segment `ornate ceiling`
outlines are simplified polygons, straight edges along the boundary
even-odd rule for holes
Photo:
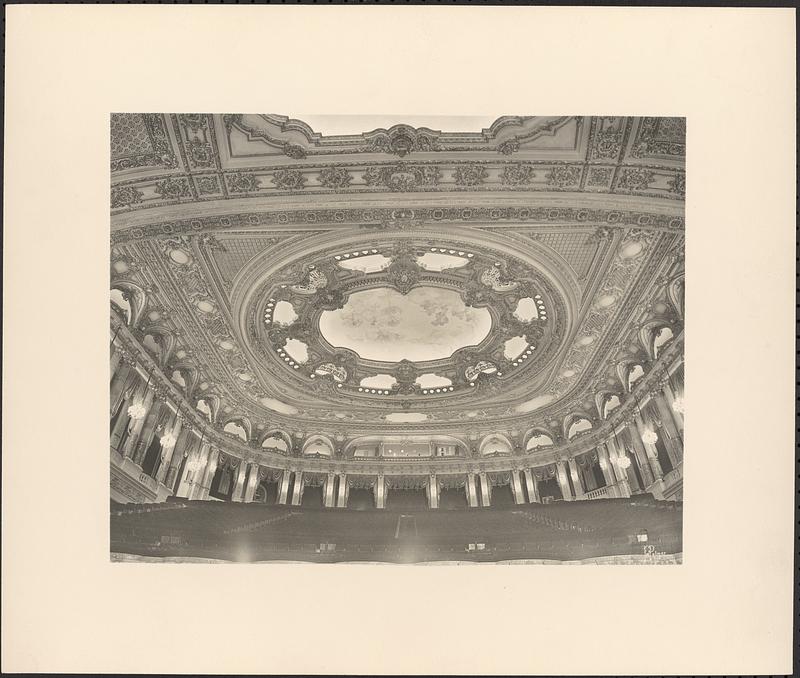
[[[565,417],[576,412],[596,419],[598,395],[623,392],[624,366],[651,358],[638,334],[654,323],[679,325],[680,306],[674,281],[683,269],[685,120],[674,118],[505,116],[475,134],[399,126],[347,136],[322,136],[300,121],[276,115],[192,115],[116,114],[111,119],[111,283],[129,299],[132,331],[193,404],[204,399],[218,424],[241,420],[251,437],[276,428],[293,433],[323,433],[341,442],[359,435],[421,433],[458,435],[498,430],[560,429]]]

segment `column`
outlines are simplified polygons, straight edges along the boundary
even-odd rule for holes
[[[165,404],[162,400],[154,398],[148,413],[144,419],[144,423],[140,430],[135,446],[131,448],[131,458],[134,463],[140,466],[142,465],[147,449],[153,437],[162,412],[162,408]]]
[[[469,507],[478,507],[478,499],[475,480],[475,473],[468,473],[466,479],[466,489],[467,499]]]
[[[181,473],[177,483],[176,496],[189,499],[201,498],[208,499],[207,491],[204,496],[202,485],[208,464],[209,444],[200,445],[200,439],[187,439],[186,449],[177,464],[176,472]],[[211,478],[216,470],[216,462],[212,471]],[[182,471],[180,465],[184,461]]]
[[[585,494],[578,467],[576,458],[571,458],[568,463],[575,493],[575,499],[580,499],[584,498]]]
[[[183,417],[176,413],[173,423],[169,430],[176,440],[175,444],[165,449],[162,449],[161,460],[156,469],[155,478],[158,482],[163,482],[165,476],[173,456],[180,440],[181,436],[183,421]]]
[[[338,508],[347,508],[347,503],[349,491],[346,474],[339,474],[339,485],[336,504]]]
[[[375,485],[375,498],[376,508],[381,509],[385,509],[385,499],[386,495],[385,482],[385,478],[383,474],[378,474]]]
[[[674,404],[676,397],[669,382],[668,382],[663,386],[663,390],[668,406],[672,420],[683,435],[684,427],[684,415],[674,410]]]
[[[511,486],[514,500],[516,504],[524,504],[524,494],[520,477],[520,470],[511,470]]]
[[[680,434],[674,420],[674,414],[662,390],[653,397],[660,416],[665,434],[665,443],[670,460],[675,469],[682,462],[683,456],[683,452]]]
[[[150,413],[152,408],[154,396],[154,390],[143,384],[144,393],[133,397],[131,404],[137,403],[141,397],[142,403],[145,410],[145,415],[141,418],[132,422],[128,438],[124,445],[124,449],[121,451],[124,457],[133,457],[136,451],[140,436]]]
[[[630,497],[632,493],[631,487],[633,487],[629,474],[635,478],[634,472],[630,468],[631,461],[627,456],[622,446],[618,446],[616,438],[612,437],[606,441],[606,445],[608,453],[617,482],[618,492],[621,497]],[[623,457],[628,465],[626,469],[621,465]]]
[[[256,463],[249,463],[249,472],[248,481],[245,489],[243,501],[247,503],[252,503],[259,483],[259,465]]]
[[[116,371],[112,372],[112,377],[110,383],[110,412],[115,411],[117,405],[126,387],[130,385],[132,376],[137,376],[134,367],[126,360],[122,359],[120,364],[117,366]]]
[[[430,474],[428,478],[428,484],[427,488],[428,492],[428,504],[431,509],[439,509],[439,494],[438,481],[435,474]]]
[[[291,504],[294,506],[300,506],[301,504],[303,489],[303,471],[295,471],[295,479],[293,491]]]
[[[199,500],[208,500],[212,481],[216,473],[219,457],[219,450],[211,448],[210,443],[206,443],[202,446],[201,453],[201,461],[203,464],[200,470],[200,479],[199,486],[195,484],[195,492],[191,498]]]
[[[189,428],[183,428],[173,449],[168,463],[166,462],[160,466],[156,479],[172,490],[175,486],[176,477],[183,457],[190,445],[192,436],[194,432]]]
[[[117,372],[121,365],[124,365],[124,355],[121,348],[112,342],[111,345],[110,368],[110,376],[109,383],[112,383]]]
[[[538,491],[538,487],[534,476],[531,469],[525,469],[524,476],[530,504],[531,503],[540,503],[541,499]]]
[[[572,500],[573,496],[569,486],[567,475],[566,464],[562,460],[556,463],[557,474],[557,478],[564,500]]]
[[[287,504],[288,500],[288,492],[290,479],[292,471],[285,469],[282,474],[277,500],[276,504]]]
[[[231,501],[240,502],[243,500],[244,487],[248,464],[245,460],[241,459],[238,466],[233,490],[231,496]]]
[[[327,476],[323,491],[323,503],[325,508],[331,508],[335,506],[335,495],[334,497],[335,481],[336,475],[331,471]]]
[[[651,466],[647,458],[647,454],[636,424],[631,422],[628,426],[627,431],[630,437],[633,449],[645,487],[641,488],[644,491],[653,484],[655,480]]]
[[[143,388],[143,384],[138,388],[134,388],[134,384],[139,377],[134,369],[128,366],[128,375],[126,379],[120,382],[120,391],[114,396],[112,384],[112,396],[111,403],[112,411],[116,409],[119,405],[119,401],[122,400],[121,409],[122,409],[113,429],[110,434],[110,446],[121,453],[119,446],[124,434],[126,428],[133,424],[128,417],[127,410],[134,400],[135,393]]]
[[[480,482],[480,487],[481,505],[484,507],[489,507],[491,504],[491,487],[486,473],[482,472],[479,474]]]
[[[643,442],[642,435],[648,430],[656,432],[655,426],[648,426],[644,421],[641,415],[637,414],[634,419],[635,423],[635,432],[638,432],[638,439],[640,443],[645,451],[647,460],[653,473],[654,480],[660,480],[663,476],[663,472],[660,464],[657,458],[658,452],[654,444]]]
[[[608,451],[605,444],[600,444],[597,449],[599,463],[605,482],[606,486],[610,487],[616,485],[616,480],[610,459]]]

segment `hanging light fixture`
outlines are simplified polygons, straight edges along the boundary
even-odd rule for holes
[[[142,402],[141,401],[137,401],[128,408],[127,412],[132,421],[138,420],[144,417],[147,411]],[[153,373],[148,373],[148,378],[146,383],[144,393],[146,394]]]
[[[172,432],[167,432],[160,438],[160,442],[163,448],[167,449],[172,447],[177,443],[177,439]]]
[[[127,412],[129,416],[132,420],[138,420],[144,417],[146,413],[146,410],[142,403],[136,402],[128,408]]]
[[[645,444],[654,445],[658,440],[658,436],[656,432],[651,429],[646,429],[641,436],[642,440]]]
[[[613,432],[615,444],[615,461],[618,468],[625,470],[631,466],[631,462],[627,455],[627,451],[624,446],[620,445],[617,435],[616,427],[613,427]]]
[[[672,405],[672,409],[677,413],[682,415],[685,413],[684,400],[682,396],[678,396],[674,398]]]

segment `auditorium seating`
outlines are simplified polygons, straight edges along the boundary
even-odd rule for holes
[[[324,561],[383,560],[395,562],[462,559],[495,560],[522,558],[575,559],[642,552],[641,544],[636,542],[635,535],[646,531],[649,544],[666,553],[681,552],[682,504],[674,502],[661,502],[642,496],[632,499],[603,499],[590,502],[560,502],[549,505],[528,504],[506,508],[433,511],[324,509],[279,505],[235,504],[212,501],[184,501],[153,505],[138,505],[135,510],[111,506],[111,552],[156,556],[208,558],[249,561],[291,559]],[[485,551],[466,552],[469,543],[486,543]],[[336,544],[332,551],[320,550],[320,544]]]

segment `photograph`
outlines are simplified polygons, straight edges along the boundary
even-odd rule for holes
[[[110,113],[110,558],[113,562],[471,564],[476,563],[682,565],[684,446],[684,277],[686,169],[686,117],[574,115],[344,115],[295,111],[287,100],[283,113]]]

